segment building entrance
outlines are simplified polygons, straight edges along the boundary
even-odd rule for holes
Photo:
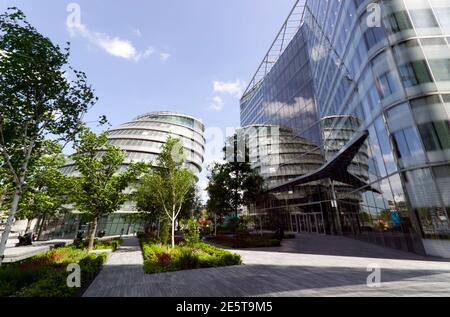
[[[291,217],[292,224],[292,228],[294,232],[302,233],[321,234],[326,234],[324,224],[323,217],[322,213],[318,212],[308,213],[292,214]]]

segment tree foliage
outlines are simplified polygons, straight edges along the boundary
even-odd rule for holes
[[[107,133],[103,133],[98,135],[86,128],[84,128],[75,144],[76,153],[72,157],[79,174],[75,179],[72,194],[73,199],[76,208],[90,217],[93,222],[90,232],[89,248],[92,249],[98,222],[101,216],[105,216],[119,209],[130,197],[130,192],[125,189],[133,184],[137,179],[146,169],[146,164],[142,163],[131,163],[125,171],[118,171],[125,159],[125,152],[119,148],[108,143]]]
[[[155,214],[159,215],[163,212],[170,221],[172,226],[172,246],[175,247],[175,225],[178,218],[183,207],[189,199],[189,193],[191,193],[195,184],[196,179],[193,173],[188,169],[183,167],[184,157],[183,146],[179,140],[169,137],[164,145],[155,165],[152,170],[141,178],[139,186],[137,190],[142,199],[146,200],[150,207],[148,209],[153,208]]]
[[[243,206],[248,206],[256,201],[257,198],[263,194],[264,190],[264,180],[257,171],[252,168],[249,162],[248,155],[248,146],[244,147],[244,153],[238,152],[241,147],[237,146],[237,135],[230,138],[229,142],[223,152],[232,153],[231,157],[225,157],[229,159],[226,163],[216,163],[212,166],[208,180],[207,190],[209,198],[207,204],[208,210],[219,214],[220,215],[227,212],[234,212],[237,218],[239,209]]]
[[[0,15],[0,166],[6,167],[14,186],[14,191],[7,224],[0,243],[0,264],[15,215],[28,178],[28,170],[39,157],[36,153],[42,147],[46,137],[50,135],[66,142],[70,140],[79,128],[82,117],[96,101],[93,90],[88,84],[84,73],[73,69],[68,65],[69,53],[69,48],[61,48],[42,35],[27,21],[24,13],[14,7]]]
[[[21,198],[17,213],[18,218],[25,218],[29,220],[36,218],[40,219],[41,226],[45,219],[68,212],[67,206],[69,202],[69,198],[68,193],[73,184],[70,178],[62,173],[61,168],[65,162],[65,158],[61,152],[61,145],[54,141],[47,140],[40,149],[39,156],[34,164],[30,168],[28,174],[28,181]]]

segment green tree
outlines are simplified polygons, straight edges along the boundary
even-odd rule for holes
[[[180,212],[179,218],[187,220],[191,219],[196,218],[200,215],[200,212],[203,206],[202,200],[200,196],[200,191],[198,187],[199,186],[193,186],[189,192],[187,196],[186,200]]]
[[[237,139],[236,135],[229,140],[229,144],[223,150],[233,154],[230,160],[223,164],[216,163],[212,166],[208,180],[208,185],[207,190],[209,197],[207,205],[209,209],[214,210],[221,214],[228,212],[234,211],[236,219],[238,216],[238,211],[241,206],[248,206],[256,201],[264,192],[264,180],[251,166],[249,162],[248,151],[248,147],[245,147],[245,153],[238,152]]]
[[[172,247],[175,247],[175,225],[178,217],[182,209],[188,198],[190,192],[194,186],[196,179],[193,173],[188,169],[183,167],[184,153],[181,142],[177,139],[169,137],[163,146],[155,167],[148,173],[142,177],[140,183],[138,191],[140,190],[145,191],[147,200],[155,203],[156,208],[161,208],[171,223],[171,237]]]
[[[133,194],[133,200],[136,204],[136,208],[140,211],[138,215],[134,215],[134,217],[144,220],[146,223],[158,226],[158,235],[161,240],[168,240],[164,237],[168,237],[168,233],[169,227],[168,222],[169,220],[166,215],[164,211],[162,206],[157,201],[152,198],[154,193],[150,191],[153,189],[148,183],[150,180],[145,174],[140,180],[139,185],[136,190]]]
[[[200,226],[198,222],[192,219],[188,219],[190,220],[183,220],[181,224],[185,226],[184,231],[184,239],[188,245],[192,246],[197,243],[201,241],[200,232]]]
[[[76,153],[72,157],[79,173],[75,178],[72,195],[75,207],[87,215],[93,221],[90,227],[89,240],[89,250],[92,250],[97,229],[97,225],[100,217],[108,215],[117,210],[130,198],[130,194],[126,189],[134,183],[137,179],[145,170],[147,165],[143,163],[131,163],[125,171],[119,173],[119,168],[125,160],[125,152],[119,148],[108,143],[107,133],[103,133],[97,136],[95,133],[85,128],[80,134],[75,144]]]
[[[5,248],[21,197],[28,179],[28,171],[38,157],[35,153],[42,145],[47,135],[55,136],[64,142],[68,142],[79,128],[82,116],[96,101],[93,91],[87,83],[85,74],[72,69],[68,64],[69,54],[69,48],[62,49],[40,34],[32,25],[27,22],[24,14],[16,8],[11,8],[0,16],[0,166],[5,166],[12,180],[14,189],[12,196],[8,219],[0,244],[0,265],[1,265]]]
[[[230,177],[229,170],[224,164],[215,163],[210,170],[210,174],[208,176],[208,184],[207,189],[208,197],[207,206],[208,210],[213,212],[218,215],[222,216],[225,212],[231,212],[233,208],[231,200],[229,199],[230,195],[229,189],[224,185],[227,184]]]
[[[10,178],[10,176],[6,168],[0,167],[0,217],[4,217],[3,216],[4,211],[10,208],[8,202],[12,192],[13,192],[12,187],[12,182]]]
[[[35,164],[29,169],[27,186],[23,193],[17,212],[17,217],[28,219],[27,232],[29,229],[30,223],[32,219],[38,218],[38,240],[41,234],[43,225],[46,220],[59,214],[63,214],[69,211],[67,206],[69,202],[67,194],[73,186],[71,178],[62,173],[61,168],[65,164],[65,159],[61,152],[61,145],[54,141],[47,140],[39,152],[40,155]]]

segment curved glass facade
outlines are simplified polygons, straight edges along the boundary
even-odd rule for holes
[[[131,162],[139,162],[154,163],[161,152],[162,147],[169,136],[180,139],[184,146],[185,166],[193,171],[196,176],[201,172],[204,159],[205,148],[204,125],[196,118],[186,115],[170,112],[155,112],[139,116],[130,121],[108,131],[108,142],[121,148],[127,153],[124,163],[118,170],[125,170]],[[128,218],[128,214],[136,213],[136,208],[132,202],[127,202],[115,213],[107,217],[102,218],[98,226],[98,231],[105,230],[107,236],[134,233],[142,229],[142,224]],[[55,226],[55,234],[48,234],[48,237],[70,236],[76,234],[76,228],[80,227],[88,231],[87,220],[79,215],[70,215],[68,219],[62,222],[64,225]],[[76,175],[77,171],[72,162],[62,168],[64,173]],[[68,227],[67,223],[77,223]],[[99,150],[98,157],[104,154]]]
[[[124,164],[120,169],[124,169],[132,162],[155,162],[164,144],[169,136],[180,139],[183,144],[186,163],[186,167],[190,169],[197,175],[201,172],[204,159],[205,147],[205,140],[203,135],[204,129],[204,125],[197,119],[186,115],[169,112],[155,112],[139,116],[130,121],[108,131],[108,142],[126,151],[126,156]],[[70,164],[63,168],[63,172],[70,173],[75,172],[75,166]],[[98,155],[102,156],[101,150]]]
[[[204,128],[203,124],[198,120],[192,117],[168,112],[159,112],[155,113],[150,113],[139,116],[131,121],[109,131],[109,143],[120,147],[127,152],[127,162],[134,161],[142,161],[146,162],[155,161],[161,150],[162,145],[164,144],[169,136],[180,139],[183,144],[187,167],[191,169],[196,175],[201,172],[204,159],[205,145],[205,140],[203,136]]]
[[[328,150],[331,144],[337,150],[343,147],[355,132],[365,130],[369,132],[369,139],[348,169],[368,185],[362,188],[335,187],[336,205],[331,192],[321,203],[324,210],[336,216],[329,228],[338,227],[343,234],[387,246],[420,253],[450,257],[450,18],[450,3],[445,0],[392,0],[376,1],[352,0],[344,1],[306,0],[295,4],[303,9],[303,17],[294,36],[273,65],[260,81],[252,83],[241,100],[241,124],[275,124],[289,127],[300,137],[316,145],[327,162],[333,154]],[[372,11],[373,4],[379,5],[381,16],[380,24],[373,25],[376,11]],[[353,118],[352,129],[346,129],[349,117]],[[289,220],[299,229],[299,219]]]

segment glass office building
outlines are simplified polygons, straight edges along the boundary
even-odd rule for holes
[[[312,219],[309,206],[320,205],[314,212],[321,212],[327,234],[342,234],[386,246],[423,254],[450,257],[450,3],[446,0],[391,0],[375,1],[353,0],[302,0],[297,2],[262,62],[241,100],[241,125],[246,126],[256,124],[267,124],[290,128],[301,138],[307,140],[323,158],[323,169],[287,182],[272,191],[290,192],[310,179],[322,182],[323,194],[319,197],[313,196],[296,205],[284,201],[285,208],[271,209],[274,205],[283,203],[266,201],[260,213],[281,215],[289,229],[302,232],[319,232],[316,218]],[[340,170],[334,162],[348,162]],[[340,173],[345,176],[333,179],[334,175]],[[352,154],[350,164],[348,153]]]
[[[185,159],[185,167],[191,169],[196,176],[201,172],[204,159],[205,148],[204,127],[200,120],[187,115],[170,112],[154,112],[141,115],[130,121],[108,131],[108,142],[121,148],[126,152],[126,159],[118,171],[126,169],[131,162],[155,163],[162,148],[169,136],[179,139],[183,143]],[[133,202],[127,202],[120,209],[110,216],[102,218],[98,225],[98,231],[104,230],[107,236],[134,233],[143,229],[143,223],[130,216],[137,213]],[[79,226],[88,232],[88,222],[80,214],[68,215],[65,219],[54,219],[52,223],[48,223],[45,234],[51,237],[73,236]],[[76,166],[70,162],[62,168],[64,174],[77,175]],[[103,155],[100,150],[98,156]]]

